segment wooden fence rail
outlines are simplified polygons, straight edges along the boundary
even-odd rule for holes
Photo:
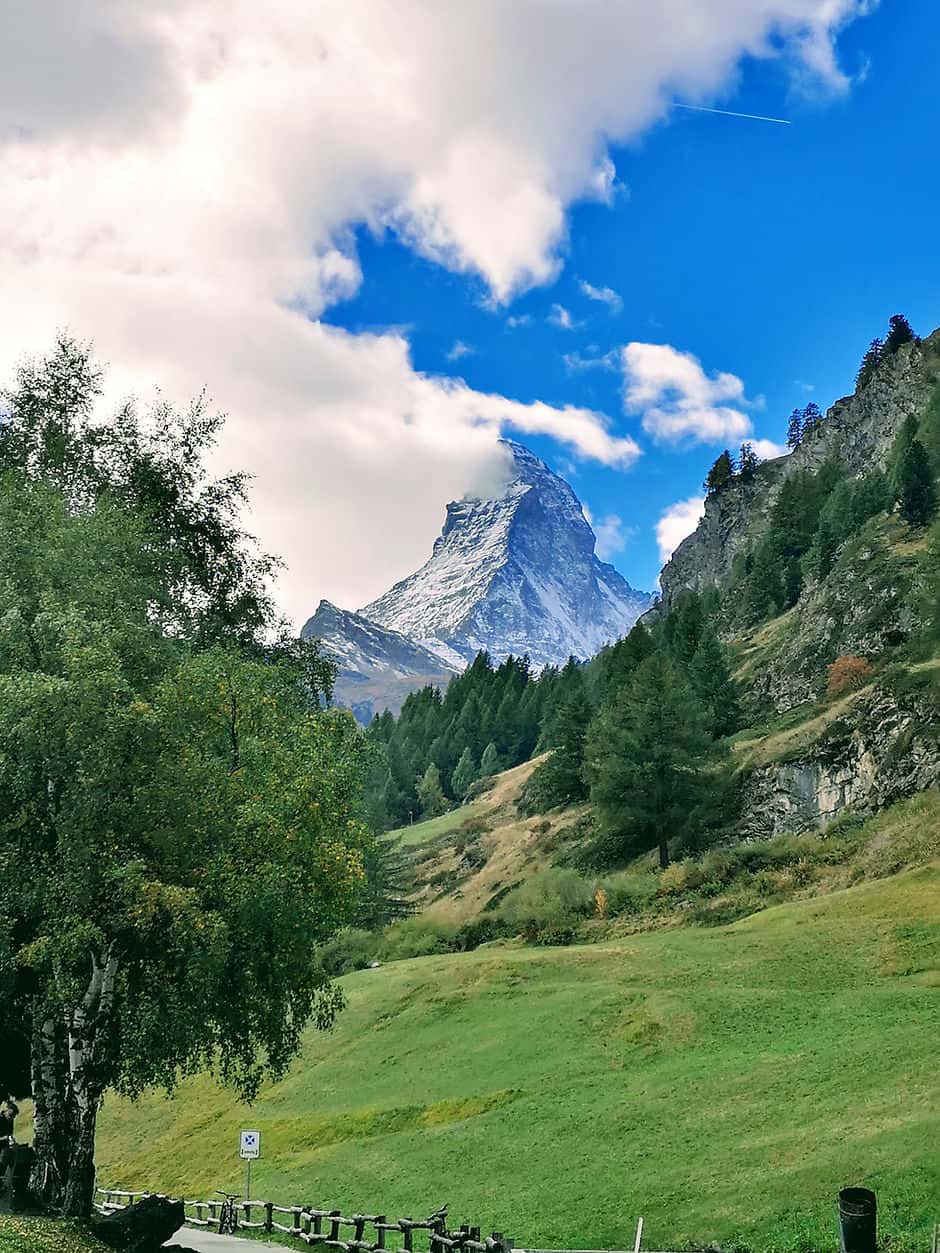
[[[238,1200],[238,1229],[277,1232],[293,1237],[308,1246],[321,1245],[351,1253],[377,1253],[381,1250],[391,1253],[425,1253],[415,1245],[415,1232],[426,1232],[427,1253],[512,1253],[513,1242],[498,1231],[482,1238],[479,1227],[463,1225],[456,1231],[447,1231],[447,1206],[437,1210],[426,1219],[418,1221],[407,1218],[389,1221],[385,1215],[354,1215],[346,1218],[339,1210],[328,1210],[310,1206],[281,1206],[269,1201]],[[218,1225],[222,1201],[189,1200],[146,1191],[130,1191],[114,1188],[96,1188],[95,1208],[104,1215],[124,1209],[142,1197],[153,1195],[163,1199],[183,1201],[186,1225],[208,1228]],[[263,1214],[263,1218],[253,1219],[254,1213]]]

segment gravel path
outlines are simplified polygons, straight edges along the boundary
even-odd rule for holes
[[[195,1253],[284,1253],[284,1246],[229,1236],[223,1236],[183,1226],[164,1246],[165,1248],[175,1246],[191,1250]]]

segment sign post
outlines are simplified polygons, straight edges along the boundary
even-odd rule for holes
[[[250,1201],[251,1162],[260,1158],[261,1154],[261,1133],[256,1130],[241,1130],[240,1135],[240,1145],[239,1154],[240,1158],[246,1161],[246,1201]]]

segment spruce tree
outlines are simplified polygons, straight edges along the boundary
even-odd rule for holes
[[[690,682],[705,711],[707,725],[713,737],[718,738],[732,734],[740,726],[740,701],[737,686],[732,676],[726,648],[722,644],[714,630],[709,627],[703,632],[689,668]]]
[[[480,778],[488,778],[500,771],[500,763],[498,751],[494,742],[490,741],[485,748],[481,758],[480,767]]]
[[[756,472],[759,460],[750,442],[746,442],[741,445],[738,464],[738,474],[741,481],[746,482],[752,480]]]
[[[705,630],[705,621],[701,598],[695,591],[686,590],[681,593],[666,620],[664,628],[664,635],[672,657],[680,667],[687,668],[690,664]]]
[[[746,613],[752,622],[775,616],[783,606],[785,595],[781,573],[781,555],[778,546],[771,535],[759,544],[754,553],[751,571],[748,577],[745,598]]]
[[[897,470],[897,492],[901,515],[911,526],[922,527],[929,522],[936,510],[936,494],[928,457],[922,443],[915,437],[907,445],[900,459]]]
[[[712,743],[705,712],[697,696],[661,648],[640,665],[632,682],[602,709],[589,730],[585,755],[585,771],[602,839],[597,852],[616,862],[653,849],[658,850],[661,869],[669,865],[669,843],[688,834],[709,788],[708,756]]]
[[[803,423],[802,411],[798,408],[794,408],[789,418],[787,433],[787,444],[789,448],[796,449],[802,441]]]
[[[856,391],[863,389],[874,375],[882,358],[885,348],[883,341],[879,338],[874,338],[871,343],[862,360],[856,378]]]
[[[472,751],[468,745],[464,750],[453,772],[452,781],[452,792],[455,798],[462,801],[478,776],[474,757]]]
[[[649,631],[638,621],[631,629],[627,636],[619,640],[602,655],[597,688],[600,701],[608,700],[629,681],[637,668],[654,650],[655,646]]]
[[[422,818],[430,818],[438,816],[446,812],[447,802],[441,784],[440,772],[437,766],[431,763],[420,778],[417,784],[416,792]]]
[[[708,493],[718,492],[729,485],[732,481],[734,474],[734,465],[729,450],[724,450],[718,457],[707,474],[704,486]]]
[[[870,518],[890,510],[892,503],[891,494],[885,474],[879,470],[873,470],[855,482],[852,497],[852,513],[853,529],[857,530]]]
[[[524,808],[530,812],[538,812],[551,807],[584,799],[588,793],[583,773],[585,737],[593,712],[584,688],[583,677],[578,673],[579,682],[556,712],[553,730],[553,747],[550,756],[533,773],[525,789]]]
[[[815,402],[811,402],[803,409],[802,416],[802,436],[805,440],[806,435],[816,430],[822,422],[822,413],[818,406]]]
[[[901,314],[895,314],[889,320],[890,329],[884,347],[885,354],[895,353],[903,344],[914,341],[916,337],[906,317]]]

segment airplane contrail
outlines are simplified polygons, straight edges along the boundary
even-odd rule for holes
[[[785,125],[792,125],[791,120],[782,119],[760,115],[754,115],[747,113],[730,111],[716,108],[674,102],[673,107],[689,110],[705,112],[751,120],[755,120]]]

